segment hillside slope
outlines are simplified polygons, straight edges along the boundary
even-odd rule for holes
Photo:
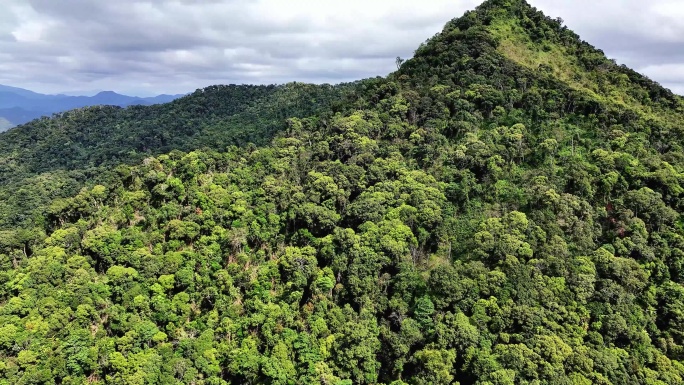
[[[109,165],[140,160],[150,154],[167,152],[173,149],[190,149],[205,146],[228,146],[233,144],[266,143],[287,116],[307,116],[315,113],[329,104],[330,95],[334,94],[335,87],[291,84],[284,86],[217,86],[206,88],[167,104],[121,108],[110,106],[87,107],[67,112],[53,119],[45,118],[34,121],[15,130],[0,135],[0,164],[18,167],[10,172],[0,170],[0,182],[21,173],[34,173],[58,169],[74,169],[88,166]]]
[[[201,148],[224,149],[232,145],[244,145],[248,143],[265,144],[282,128],[286,117],[303,117],[316,114],[323,115],[359,85],[320,86],[293,83],[281,86],[215,86],[206,88],[167,104],[124,108],[109,106],[89,107],[64,113],[54,118],[42,118],[0,135],[0,229],[43,227],[45,208],[51,199],[70,196],[87,184],[103,183],[111,177],[111,168],[121,163],[136,163],[150,155],[176,150],[189,150]]]
[[[102,185],[89,186],[73,196],[54,200],[41,215],[44,232],[0,232],[0,376],[6,383],[187,384],[458,384],[465,385],[552,384],[681,384],[684,380],[684,226],[682,219],[684,168],[681,133],[681,98],[636,73],[612,63],[592,47],[521,0],[491,0],[449,24],[417,50],[415,56],[389,77],[360,83],[342,97],[335,94],[322,114],[284,119],[281,130],[249,131],[273,133],[261,146],[223,146],[243,140],[236,135],[210,149],[146,156],[138,165],[118,165]],[[99,158],[91,155],[64,161],[67,168]],[[202,140],[188,135],[179,145],[203,146]],[[33,175],[35,183],[52,184],[53,178]],[[36,161],[25,172],[42,169]]]

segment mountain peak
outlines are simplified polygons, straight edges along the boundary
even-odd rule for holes
[[[515,15],[516,10],[517,11],[534,8],[525,0],[487,0],[479,5],[476,9],[476,11],[480,12],[483,10],[490,10],[488,11],[496,10],[510,12],[512,11],[511,15]]]
[[[619,65],[567,27],[561,18],[551,18],[524,0],[488,0],[472,11],[449,22],[441,33],[424,43],[416,52],[414,58],[403,64],[398,75],[407,75],[413,83],[434,86],[440,84],[471,82],[486,83],[502,91],[507,87],[516,87],[523,92],[528,88],[527,83],[533,79],[548,85],[552,83],[570,99],[575,100],[590,101],[601,108],[634,114],[645,117],[650,115],[654,108],[668,107],[664,113],[670,120],[684,123],[681,115],[684,105],[681,98],[657,83],[623,65]]]
[[[98,93],[97,92],[96,96],[121,96],[121,95],[113,91],[102,91]]]

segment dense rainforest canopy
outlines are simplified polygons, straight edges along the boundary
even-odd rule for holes
[[[90,108],[36,121],[0,136],[0,384],[327,384],[450,384],[473,385],[554,384],[682,384],[684,380],[684,100],[641,75],[610,60],[555,19],[548,18],[522,0],[490,0],[448,25],[425,43],[393,75],[339,86],[211,87],[161,107]]]

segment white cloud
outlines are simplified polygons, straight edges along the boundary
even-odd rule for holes
[[[185,92],[215,83],[278,83],[295,80],[333,83],[386,74],[393,70],[395,56],[409,57],[418,45],[441,30],[445,22],[478,5],[479,0],[394,0],[287,0],[128,0],[106,1],[78,0],[3,0],[4,11],[0,16],[0,83],[49,92],[72,90],[112,89],[121,92],[144,94]],[[640,0],[530,0],[551,17],[561,16],[572,29],[614,58],[639,70],[675,89],[684,82],[684,73],[652,69],[664,65],[684,65],[684,2],[668,0],[652,0],[648,5]]]

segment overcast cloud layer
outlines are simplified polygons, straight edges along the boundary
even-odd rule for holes
[[[213,84],[240,83],[281,83],[291,81],[335,83],[386,74],[393,70],[395,56],[410,57],[419,44],[440,31],[445,23],[477,5],[480,0],[286,0],[115,0],[2,0],[0,19],[0,83],[50,93],[69,91],[113,90],[130,94],[182,93]],[[613,58],[649,76],[680,94],[684,94],[684,3],[680,0],[530,0],[549,16],[563,18],[569,27]]]

